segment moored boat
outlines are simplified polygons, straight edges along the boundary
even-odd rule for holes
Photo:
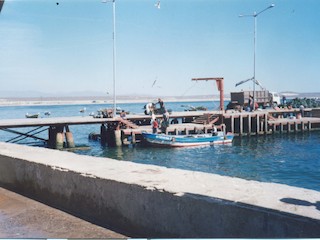
[[[28,113],[24,116],[27,118],[39,118],[40,114],[39,113],[35,114],[28,114]]]
[[[179,135],[171,135],[152,133],[143,132],[142,135],[144,139],[147,143],[155,146],[164,147],[183,147],[200,146],[207,145],[224,144],[228,144],[232,143],[234,135],[232,134],[224,134],[224,132],[218,132],[211,134],[201,134]]]

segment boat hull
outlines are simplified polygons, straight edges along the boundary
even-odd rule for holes
[[[26,114],[25,117],[28,118],[39,118],[39,114],[35,114],[29,115],[31,114]]]
[[[201,146],[221,144],[231,144],[234,136],[230,134],[227,135],[219,134],[216,136],[209,134],[187,135],[172,135],[158,134],[146,133],[142,133],[142,135],[144,139],[148,144],[161,147],[186,147]]]

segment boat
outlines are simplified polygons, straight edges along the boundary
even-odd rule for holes
[[[181,105],[181,107],[184,107],[184,111],[205,111],[209,110],[207,108],[203,106],[199,106],[195,107],[190,105]]]
[[[226,134],[220,130],[219,132],[207,134],[201,134],[179,135],[172,135],[152,133],[142,132],[142,136],[146,143],[154,146],[165,147],[183,147],[200,146],[220,144],[231,144],[233,140],[234,135],[230,133]]]
[[[35,114],[30,114],[26,113],[25,117],[28,118],[39,118],[40,114],[39,113]]]

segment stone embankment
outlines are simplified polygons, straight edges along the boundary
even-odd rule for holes
[[[4,143],[0,143],[0,185],[59,209],[63,210],[103,226],[111,226],[124,232],[131,237],[203,237],[282,238],[320,237],[320,192],[273,183],[265,183],[198,172],[173,169],[169,169],[162,167],[88,156],[81,156],[71,153],[52,150]]]

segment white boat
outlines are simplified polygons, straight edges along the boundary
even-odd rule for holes
[[[30,114],[26,113],[25,117],[28,118],[39,118],[40,114],[39,113],[35,114]]]

